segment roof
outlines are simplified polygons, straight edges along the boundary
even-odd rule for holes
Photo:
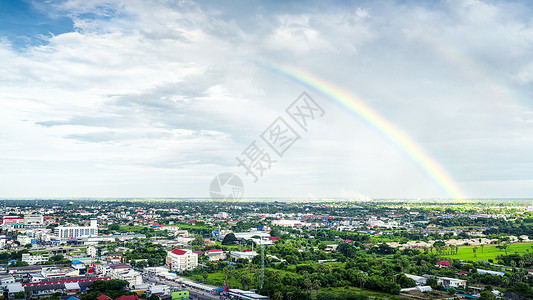
[[[223,252],[223,250],[217,249],[213,249],[209,250],[206,250],[205,253],[210,253],[219,252]]]
[[[122,263],[120,264],[111,264],[110,267],[112,269],[127,269],[132,267],[128,264]]]
[[[124,295],[114,300],[140,300],[138,296],[136,295]]]
[[[72,296],[68,298],[66,299],[68,300],[80,300],[80,299],[73,296]]]
[[[179,255],[183,255],[187,253],[185,250],[177,249],[175,249],[171,251],[172,254]]]
[[[197,251],[193,251],[191,252],[199,255],[203,255],[204,253],[205,252],[199,250]]]
[[[76,265],[83,264],[84,266],[84,263],[79,260],[75,260],[71,263],[74,264],[78,264]]]
[[[80,287],[78,283],[74,282],[69,282],[71,283],[65,283],[64,286],[65,284],[65,289],[70,290],[75,290],[80,289]]]
[[[276,241],[282,239],[280,237],[276,237],[272,236],[274,237],[269,237],[270,240]]]
[[[451,265],[450,262],[446,261],[442,260],[444,261],[440,261],[435,264],[442,265],[447,265],[447,266]]]
[[[104,294],[102,294],[96,298],[98,299],[96,300],[113,300],[112,298]]]

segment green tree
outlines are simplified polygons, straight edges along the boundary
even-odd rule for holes
[[[192,246],[204,246],[205,244],[205,242],[202,236],[200,235],[196,235],[194,239],[191,243]]]
[[[236,244],[237,240],[234,233],[228,233],[224,238],[222,242],[222,245],[231,245]]]
[[[488,291],[482,291],[480,294],[480,298],[479,296],[478,300],[496,300],[497,298],[492,292]]]

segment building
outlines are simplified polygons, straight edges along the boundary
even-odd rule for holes
[[[87,248],[86,252],[89,257],[94,258],[97,256],[97,251],[96,247],[92,246],[91,246],[87,247]]]
[[[408,274],[403,274],[407,277],[414,280],[417,286],[422,286],[426,284],[427,278],[420,276]]]
[[[32,255],[29,253],[23,253],[22,256],[22,261],[28,263],[28,265],[33,265],[45,263],[49,261],[50,255],[46,254],[40,255]]]
[[[217,261],[226,259],[226,255],[222,250],[218,249],[213,249],[205,251],[205,255],[208,259],[210,261]]]
[[[243,258],[246,259],[250,260],[254,258],[253,257],[257,256],[258,254],[257,252],[248,250],[249,251],[230,251],[230,256],[235,259]]]
[[[458,279],[454,278],[442,277],[437,277],[437,284],[441,285],[448,288],[458,288],[465,289],[467,284],[467,280]]]
[[[44,223],[44,220],[42,215],[38,214],[32,214],[30,215],[25,215],[23,219],[24,220],[24,224],[30,225],[31,224],[38,224],[40,225]]]
[[[270,223],[273,225],[281,226],[286,227],[307,227],[312,225],[310,224],[300,220],[274,220]]]
[[[2,223],[4,227],[9,226],[11,226],[17,224],[23,224],[24,222],[24,218],[19,216],[4,216],[3,219],[3,223]]]
[[[166,264],[169,266],[170,270],[174,271],[193,270],[198,264],[198,255],[190,250],[189,249],[183,250],[179,249],[175,249],[167,253]]]
[[[449,268],[451,267],[451,263],[447,261],[440,261],[436,263],[436,267],[443,268]]]
[[[67,240],[71,240],[79,238],[85,238],[98,236],[98,225],[96,219],[91,219],[89,226],[65,226],[55,227],[54,232],[55,236],[59,238],[61,242],[66,242]]]
[[[477,273],[480,274],[489,274],[493,276],[504,276],[505,274],[505,272],[492,271],[490,270],[477,269]]]

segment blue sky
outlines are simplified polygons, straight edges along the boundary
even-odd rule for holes
[[[46,43],[47,38],[51,35],[57,35],[68,32],[73,30],[73,23],[70,18],[63,16],[52,16],[45,10],[38,8],[29,1],[5,0],[7,1],[0,1],[0,35],[10,41],[16,49],[20,49]]]
[[[447,173],[467,197],[528,197],[533,195],[533,106],[531,101],[533,78],[533,24],[530,4],[526,1],[340,1],[324,3],[319,1],[232,1],[228,2],[67,0],[63,1],[0,1],[0,130],[0,197],[208,197],[210,180],[219,173],[232,172],[242,177],[248,197],[445,198],[450,196],[400,147],[355,113],[327,97],[266,67],[259,61],[302,70],[358,97],[426,151]],[[253,141],[261,142],[261,133],[305,90],[325,111],[289,150],[256,183],[235,160]]]

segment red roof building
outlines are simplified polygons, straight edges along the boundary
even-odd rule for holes
[[[216,253],[223,252],[223,250],[217,249],[212,249],[211,250],[207,250],[205,251],[206,255],[208,253]]]
[[[136,295],[124,295],[122,296],[121,296],[115,299],[116,300],[140,300],[140,298]]]
[[[98,295],[97,300],[113,300],[112,298],[106,295],[103,294],[99,296]]]
[[[451,263],[447,261],[443,261],[445,260],[441,261],[440,261],[436,263],[436,267],[443,268],[449,268],[451,267]]]
[[[187,251],[179,249],[175,249],[171,251],[172,254],[179,255],[184,255],[188,252]]]

